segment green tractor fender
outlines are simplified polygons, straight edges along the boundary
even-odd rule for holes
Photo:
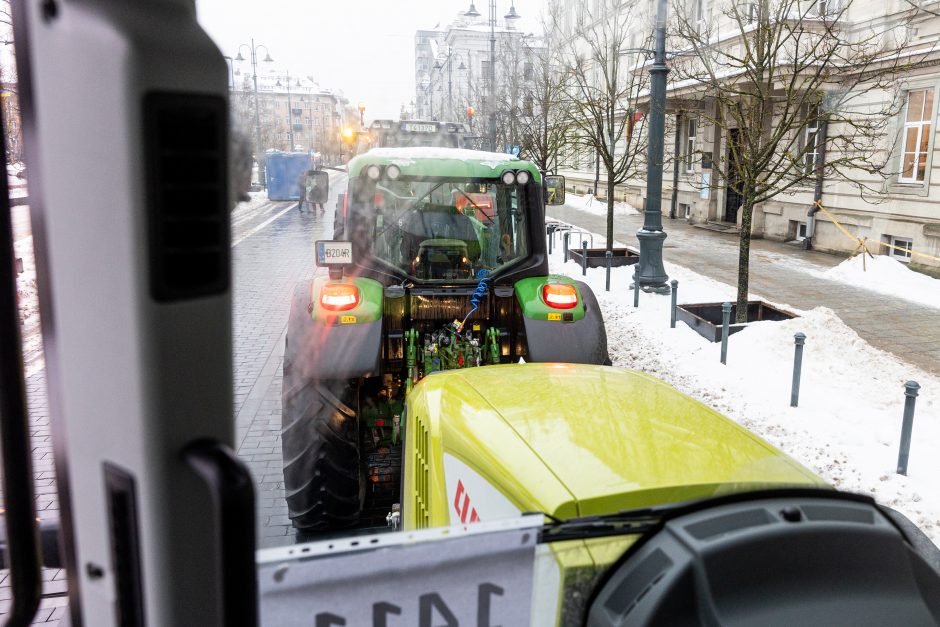
[[[378,374],[381,368],[383,286],[378,281],[359,277],[334,280],[324,276],[317,276],[312,280],[298,284],[293,296],[286,341],[285,358],[306,379],[349,379]]]
[[[593,292],[587,284],[562,275],[551,275],[544,277],[531,277],[515,282],[515,293],[521,309],[526,336],[529,362],[554,362],[611,365],[608,353],[606,331],[601,311]],[[578,301],[572,306],[560,308],[545,301],[545,285],[562,285],[573,286]]]

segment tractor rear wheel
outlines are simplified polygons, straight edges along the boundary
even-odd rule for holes
[[[303,360],[310,357],[303,352],[310,349],[303,339],[310,319],[306,304],[309,299],[309,284],[301,284],[295,293],[288,327],[283,370],[281,437],[285,494],[290,518],[295,528],[311,531],[324,531],[348,527],[358,522],[363,505],[365,485],[361,475],[360,453],[358,433],[358,380],[316,380],[304,374]]]

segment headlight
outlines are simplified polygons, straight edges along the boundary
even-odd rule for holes
[[[376,165],[372,165],[367,168],[366,173],[369,179],[374,180],[378,180],[381,174],[380,168]]]
[[[508,186],[513,185],[516,181],[516,176],[514,172],[510,170],[506,170],[501,176],[501,180],[503,184]]]
[[[526,171],[522,170],[524,171],[519,171],[516,175],[516,180],[519,185],[525,185],[529,182],[530,178],[530,174]]]
[[[399,177],[401,173],[399,167],[395,165],[389,165],[386,170],[386,177],[391,180],[395,180]]]

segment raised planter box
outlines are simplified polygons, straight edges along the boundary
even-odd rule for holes
[[[686,304],[677,306],[676,315],[677,320],[684,322],[694,330],[711,342],[717,342],[721,341],[722,325],[722,303],[708,303],[704,304]],[[798,317],[791,312],[779,309],[762,301],[748,301],[747,323],[734,323],[737,308],[736,304],[732,303],[731,320],[729,327],[729,336],[745,328],[749,322],[764,321],[781,321]]]
[[[634,249],[628,248],[613,248],[612,252],[611,267],[617,267],[630,265],[638,263],[639,258],[639,252]],[[595,268],[598,267],[606,267],[606,248],[589,248],[587,251],[587,267]],[[569,258],[573,260],[579,265],[581,265],[582,259],[582,248],[569,248]]]

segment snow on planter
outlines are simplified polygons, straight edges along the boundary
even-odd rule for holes
[[[825,271],[810,271],[815,276],[871,290],[890,296],[907,300],[935,308],[940,308],[940,280],[928,276],[909,269],[906,264],[886,255],[878,255],[864,259],[864,268],[862,255],[857,255],[844,261],[837,266]]]

